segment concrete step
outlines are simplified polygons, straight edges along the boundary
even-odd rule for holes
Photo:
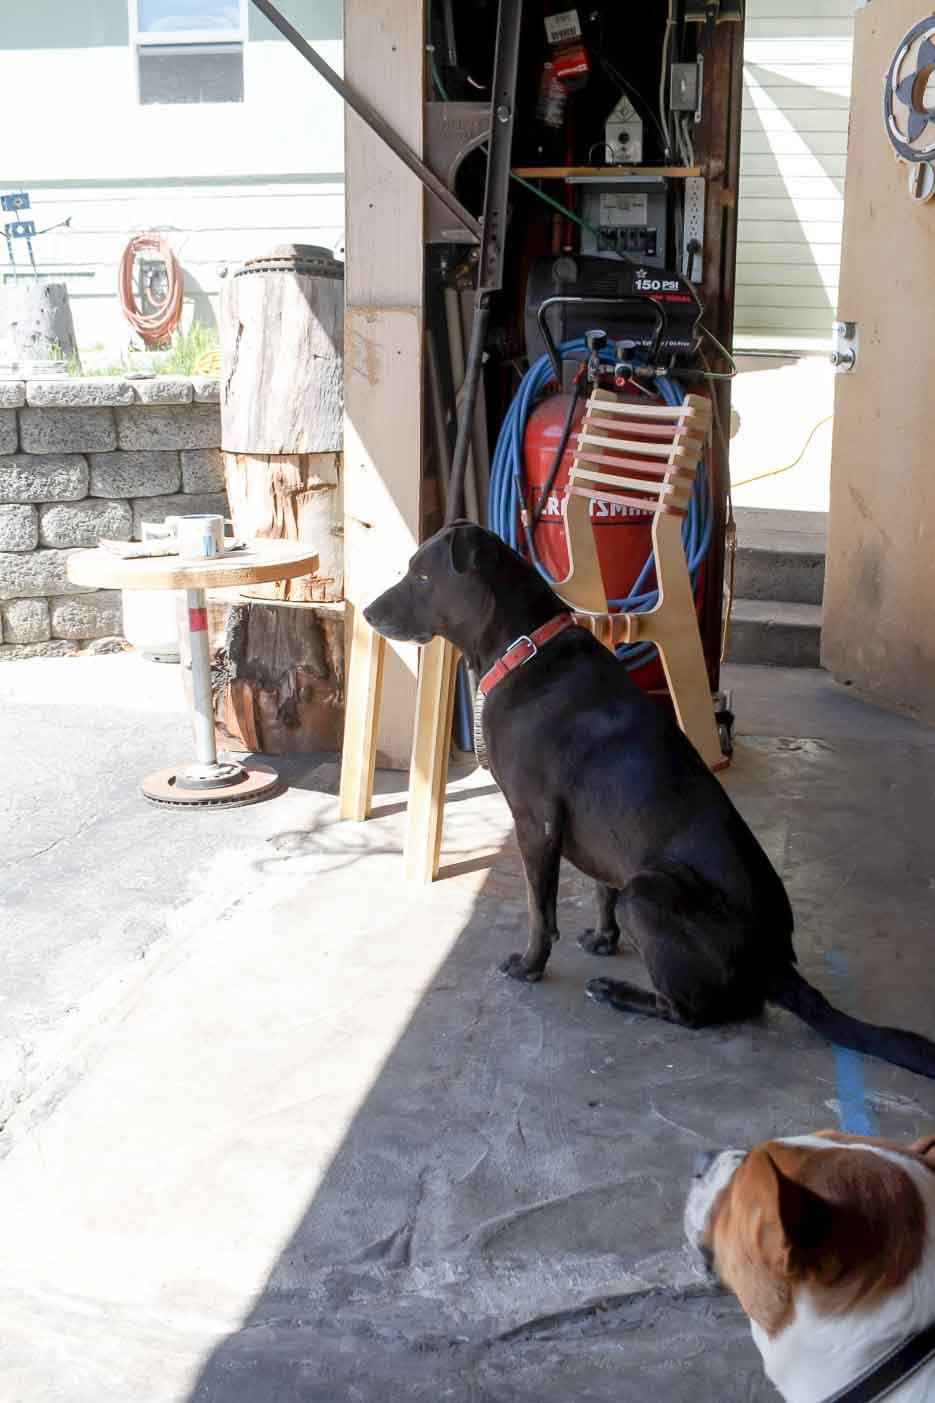
[[[731,663],[763,664],[776,666],[814,668],[819,666],[820,642],[822,612],[819,604],[742,598],[735,598],[731,619],[728,659]]]
[[[827,513],[751,508],[738,508],[735,512],[738,542],[735,579],[735,595],[746,600],[781,601],[819,606],[822,600],[827,532]]]

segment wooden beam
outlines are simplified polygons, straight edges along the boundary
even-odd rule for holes
[[[346,216],[345,429],[345,547],[346,597],[357,610],[400,577],[420,538],[422,461],[424,200],[421,183],[350,110],[345,112]],[[425,0],[345,0],[344,74],[417,153],[423,155]],[[387,648],[377,756],[378,763],[402,770],[409,766],[415,715],[417,651],[413,646],[390,644]]]
[[[726,348],[731,348],[733,337],[737,220],[743,81],[743,23],[716,25],[705,59],[703,121],[695,136],[695,147],[706,177],[706,206],[704,232],[704,283],[700,293],[706,309],[705,322]],[[712,691],[719,687],[723,600],[724,542],[729,476],[728,452],[715,431],[708,466],[713,503],[713,527],[711,545],[705,563],[705,597],[701,620],[702,638]],[[725,435],[729,440],[731,382],[713,382],[711,391],[716,400]],[[707,341],[702,349],[714,359],[714,350]]]

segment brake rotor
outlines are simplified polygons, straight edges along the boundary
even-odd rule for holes
[[[244,778],[236,783],[210,788],[184,788],[181,782],[187,766],[181,765],[162,770],[145,778],[142,783],[142,793],[149,801],[160,805],[187,809],[211,807],[233,807],[253,804],[275,796],[283,787],[279,774],[271,766],[250,762],[243,766]]]

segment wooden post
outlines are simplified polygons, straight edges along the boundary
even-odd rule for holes
[[[422,460],[424,200],[422,186],[350,110],[345,113],[346,194],[345,446],[345,594],[356,610],[401,577],[420,537]],[[348,81],[367,98],[418,154],[422,155],[426,0],[345,0],[344,72]],[[410,645],[387,644],[377,753],[380,764],[404,770],[409,767],[415,716],[417,649]]]
[[[717,24],[704,61],[704,117],[695,135],[695,145],[706,176],[706,208],[704,234],[704,283],[701,293],[706,310],[705,321],[726,348],[732,347],[736,272],[737,215],[743,87],[743,52],[744,26],[742,22]],[[727,447],[715,431],[707,458],[712,497],[713,528],[710,548],[705,561],[705,587],[704,604],[700,624],[712,691],[719,687],[723,600],[724,542],[729,474]],[[716,398],[722,426],[729,427],[731,384],[727,382],[712,382],[712,396]],[[713,358],[714,350],[706,341],[704,351]]]

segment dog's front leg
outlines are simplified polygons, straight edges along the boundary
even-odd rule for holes
[[[502,972],[518,980],[533,982],[540,980],[547,964],[553,943],[559,939],[556,912],[561,852],[561,825],[557,817],[545,820],[531,817],[516,820],[516,832],[525,871],[530,928],[528,945],[524,952],[511,954],[499,967]]]

